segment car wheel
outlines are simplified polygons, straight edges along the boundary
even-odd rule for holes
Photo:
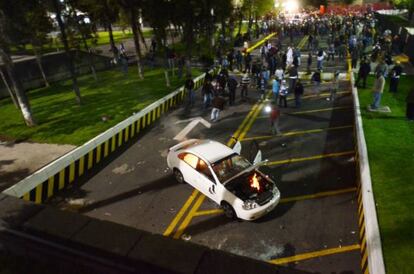
[[[232,206],[226,202],[222,202],[221,207],[224,212],[225,216],[231,219],[235,219],[236,218],[236,214]]]
[[[183,175],[182,174],[178,169],[174,169],[174,176],[178,183],[180,183],[180,184],[185,182],[184,179]]]

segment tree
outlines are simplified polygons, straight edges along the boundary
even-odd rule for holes
[[[119,6],[116,0],[83,0],[81,1],[77,1],[77,7],[81,10],[87,13],[89,17],[94,23],[99,24],[105,27],[108,32],[110,42],[111,50],[116,60],[118,57],[116,52],[116,47],[113,35],[112,25],[119,19]]]
[[[48,87],[49,83],[47,79],[43,68],[42,61],[42,57],[43,45],[48,42],[47,35],[53,30],[53,26],[50,18],[47,13],[44,5],[40,2],[33,2],[38,4],[27,12],[26,17],[29,24],[26,30],[27,35],[33,48],[34,53],[36,57],[36,61],[46,86]]]
[[[13,62],[10,56],[10,47],[11,43],[18,41],[20,32],[25,29],[27,22],[25,16],[26,12],[30,9],[30,4],[23,0],[17,1],[0,1],[0,58],[5,68],[15,94],[25,123],[29,126],[35,126],[36,123],[33,117],[29,102],[24,90],[15,70]]]
[[[139,40],[138,19],[138,8],[142,6],[142,2],[139,0],[119,0],[119,3],[125,14],[129,20],[130,24],[133,34],[133,38],[135,49],[138,74],[139,78],[141,79],[145,78],[143,76],[141,64],[141,60],[142,56],[141,51]]]
[[[77,103],[80,105],[82,101],[80,91],[78,86],[77,77],[75,71],[72,52],[70,50],[68,41],[67,37],[65,24],[63,21],[62,12],[63,8],[66,8],[65,3],[60,2],[60,0],[51,0],[52,2],[53,11],[56,13],[56,20],[58,24],[60,31],[61,35],[61,39],[64,46],[66,63],[68,67],[72,81],[72,87],[75,94]]]
[[[414,16],[413,18],[414,12],[414,0],[395,0],[393,1],[396,6],[400,8],[406,8],[408,11],[408,19],[410,20],[414,20]]]

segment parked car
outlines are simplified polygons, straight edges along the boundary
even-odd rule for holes
[[[167,158],[167,164],[172,171],[177,181],[181,183],[186,182],[191,185],[219,205],[223,210],[226,216],[230,218],[238,218],[246,220],[254,220],[264,215],[273,210],[280,200],[280,193],[275,183],[270,177],[259,170],[258,167],[265,162],[261,160],[261,154],[260,149],[252,164],[247,159],[240,155],[241,149],[241,145],[238,141],[233,149],[226,146],[218,142],[210,140],[191,139],[180,143],[170,148]]]

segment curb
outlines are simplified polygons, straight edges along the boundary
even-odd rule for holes
[[[362,120],[357,88],[354,85],[354,76],[351,70],[350,75],[350,80],[352,87],[352,93],[354,105],[355,127],[356,146],[357,146],[356,152],[358,195],[358,218],[361,253],[362,258],[361,263],[361,269],[364,274],[372,273],[373,274],[385,274],[385,267],[383,257],[381,239],[378,222],[370,172],[369,161]]]

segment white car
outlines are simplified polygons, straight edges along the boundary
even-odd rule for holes
[[[257,154],[253,164],[240,155],[241,146],[239,141],[232,149],[216,141],[208,140],[191,139],[180,143],[170,148],[167,158],[167,163],[170,169],[172,170],[177,181],[181,183],[187,182],[216,203],[221,206],[226,216],[230,218],[238,218],[246,220],[254,220],[264,215],[273,210],[280,200],[280,193],[274,181],[267,176],[257,169],[262,163],[260,150]]]

